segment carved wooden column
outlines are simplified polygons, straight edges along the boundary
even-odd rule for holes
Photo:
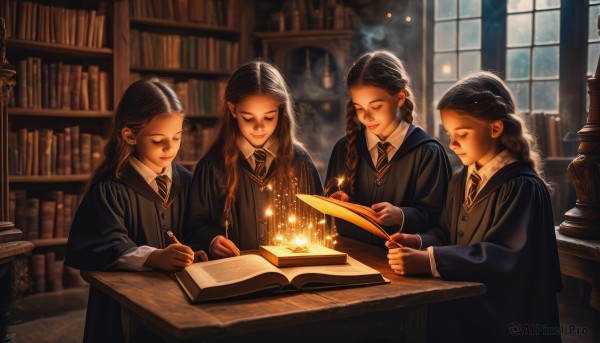
[[[0,343],[10,342],[12,335],[7,333],[8,312],[13,292],[14,257],[29,252],[33,249],[33,244],[29,242],[19,241],[22,236],[22,232],[14,227],[12,223],[8,222],[9,218],[8,197],[9,192],[8,173],[8,120],[7,105],[15,82],[13,78],[16,72],[14,67],[9,64],[6,58],[6,36],[4,19],[0,17]]]
[[[578,155],[571,163],[568,168],[572,176],[574,186],[576,191],[577,199],[575,207],[565,213],[565,219],[559,230],[562,234],[578,238],[595,239],[600,239],[600,111],[600,63],[598,63],[594,76],[588,79],[588,92],[590,99],[589,113],[586,124],[578,133],[581,142],[578,149]],[[597,25],[600,31],[600,17]]]

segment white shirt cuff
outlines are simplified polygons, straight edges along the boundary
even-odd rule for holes
[[[441,278],[441,276],[438,271],[437,268],[436,264],[433,250],[433,246],[429,246],[427,249],[429,256],[431,272],[432,275],[437,278]]]
[[[221,235],[219,235],[214,238],[213,239],[210,244],[209,247],[209,253],[211,249],[212,251],[212,246],[216,239],[220,237],[225,237]]]
[[[405,221],[404,211],[403,211],[401,207],[398,207],[400,210],[402,214],[402,220],[400,224],[400,228],[398,232],[399,233],[401,233],[403,229]]]
[[[152,269],[145,266],[144,265],[149,255],[157,249],[157,248],[146,245],[142,246],[129,249],[118,258],[114,265],[116,268],[134,271],[147,271]]]

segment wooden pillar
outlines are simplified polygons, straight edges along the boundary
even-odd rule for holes
[[[581,142],[578,149],[578,155],[571,163],[568,168],[572,176],[574,186],[576,191],[577,199],[575,207],[565,213],[565,219],[561,225],[559,230],[562,234],[578,238],[593,239],[600,239],[600,111],[600,60],[594,75],[587,81],[590,100],[589,114],[585,126],[578,133]],[[600,16],[597,26],[600,31]]]
[[[7,107],[12,89],[15,84],[13,77],[16,72],[14,67],[9,64],[6,58],[6,41],[5,22],[3,18],[0,18],[0,222],[9,221],[8,206],[8,196],[9,192],[8,187],[8,136],[9,132],[8,127],[8,118]]]

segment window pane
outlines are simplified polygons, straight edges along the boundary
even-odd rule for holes
[[[480,70],[480,51],[474,51],[472,52],[463,52],[459,53],[459,79],[475,71]]]
[[[559,46],[552,46],[550,47],[537,47],[533,49],[533,72],[532,79],[554,78],[558,78],[559,70]]]
[[[532,84],[532,112],[543,111],[555,113],[559,112],[558,111],[558,81],[533,81]]]
[[[546,11],[544,12],[535,12],[535,38],[534,40],[536,44],[547,44],[558,43],[560,40],[560,11]]]
[[[433,92],[433,97],[434,101],[433,105],[434,111],[434,134],[436,137],[440,137],[440,135],[445,135],[445,131],[441,125],[441,119],[440,115],[439,110],[435,109],[439,100],[444,93],[454,84],[452,83],[434,83]]]
[[[459,17],[461,18],[476,17],[480,17],[481,15],[481,0],[460,0],[459,5]]]
[[[519,12],[532,11],[533,9],[533,0],[508,0],[507,3],[507,12],[510,13]]]
[[[596,43],[598,44],[589,44],[588,50],[587,69],[587,75],[590,76],[594,74],[596,70],[597,65],[600,54],[600,44]]]
[[[457,18],[457,5],[456,0],[436,0],[434,5],[435,7],[435,20],[452,19]]]
[[[507,47],[527,46],[531,45],[532,39],[532,16],[531,12],[526,14],[512,15],[507,16]]]
[[[481,45],[481,19],[475,19],[473,20],[463,20],[459,21],[459,50],[470,49],[480,49]]]
[[[515,99],[517,102],[517,107],[520,111],[527,112],[530,110],[529,101],[529,82],[507,82],[507,85],[513,94]]]
[[[511,49],[507,50],[507,67],[506,80],[525,80],[529,79],[530,75],[530,48],[524,49]]]
[[[535,10],[547,9],[556,8],[560,8],[560,0],[536,0]]]
[[[437,23],[434,26],[434,51],[452,51],[456,50],[456,21],[447,22]]]
[[[589,0],[589,4],[599,4],[600,2],[600,0]]]
[[[457,78],[457,60],[456,53],[444,53],[442,54],[434,54],[434,81],[455,81]]]
[[[589,24],[588,37],[588,41],[600,41],[600,36],[598,35],[597,22],[598,15],[600,15],[600,6],[593,6],[589,7]]]

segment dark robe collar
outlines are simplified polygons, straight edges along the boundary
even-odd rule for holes
[[[420,128],[412,124],[410,124],[403,142],[390,161],[390,164],[399,159],[410,151],[427,142],[434,142],[438,144],[440,143]],[[366,129],[364,125],[358,133],[357,142],[357,150],[366,162],[369,167],[374,171],[376,170],[367,146],[365,132]]]
[[[119,180],[118,181],[132,188],[133,190],[157,204],[161,206],[163,205],[163,200],[152,188],[140,174],[128,163],[127,163]],[[176,164],[172,162],[172,179],[171,188],[169,194],[169,198],[165,207],[169,207],[170,205],[177,196],[181,188],[181,179],[179,175],[179,170]]]
[[[474,207],[489,196],[506,182],[511,179],[521,176],[527,176],[534,177],[539,179],[539,177],[532,168],[522,162],[518,161],[509,164],[500,169],[493,175],[476,196],[472,207]],[[468,167],[464,166],[460,173],[461,177],[460,192],[456,192],[460,196],[458,200],[464,199],[465,194],[466,180],[468,172]],[[462,204],[462,201],[457,202]]]

